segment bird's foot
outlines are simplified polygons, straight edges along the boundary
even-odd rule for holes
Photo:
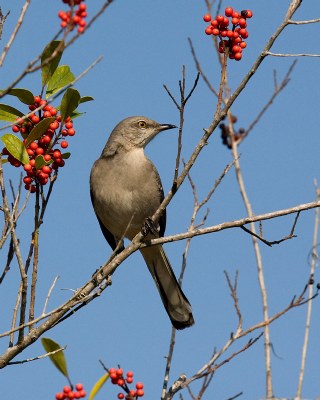
[[[145,237],[150,233],[155,236],[157,236],[159,235],[158,228],[149,216],[145,221],[143,226],[141,230],[143,236]]]

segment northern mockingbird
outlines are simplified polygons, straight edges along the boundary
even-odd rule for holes
[[[164,198],[164,193],[159,175],[154,165],[144,154],[144,148],[159,132],[177,127],[170,124],[161,124],[140,115],[123,119],[113,130],[104,148],[100,157],[93,165],[90,177],[90,187],[92,203],[103,234],[113,250],[117,248],[120,252],[123,248],[122,239],[125,237],[131,240],[138,234],[145,225],[146,220],[154,214]],[[162,245],[157,245],[144,248],[140,250],[151,274],[156,284],[165,308],[175,328],[182,329],[191,326],[194,322],[191,306],[178,283]],[[149,228],[147,238],[149,239],[165,235],[166,215],[164,211],[155,230]]]

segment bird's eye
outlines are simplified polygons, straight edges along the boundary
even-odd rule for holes
[[[141,119],[138,123],[139,127],[143,129],[145,129],[147,126],[146,122],[142,120]]]

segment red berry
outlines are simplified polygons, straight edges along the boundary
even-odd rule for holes
[[[24,168],[25,171],[31,171],[32,170],[32,166],[29,164],[25,164],[23,168]]]
[[[60,392],[58,393],[57,393],[55,397],[56,399],[57,400],[64,400],[65,396],[64,397],[64,393]],[[29,190],[29,189],[30,188],[26,189]]]
[[[22,118],[17,118],[17,124],[19,125],[23,125],[25,122],[26,121]]]
[[[227,37],[232,38],[234,36],[234,32],[232,30],[228,30],[227,33]]]
[[[138,382],[136,385],[136,389],[142,389],[144,386],[142,382]]]
[[[86,396],[86,391],[84,390],[83,390],[79,391],[79,392],[82,398]]]
[[[233,8],[231,7],[227,7],[225,10],[225,14],[227,17],[231,17],[233,13]]]
[[[42,155],[44,153],[44,149],[42,147],[38,147],[35,151],[37,155]]]
[[[57,109],[53,107],[51,107],[50,112],[52,116],[55,116],[57,113]]]
[[[218,36],[220,34],[220,30],[216,28],[212,29],[212,34],[216,36]]]
[[[136,394],[136,391],[134,390],[130,390],[129,392],[129,396],[132,398],[134,398]]]
[[[51,112],[49,111],[44,111],[43,116],[44,118],[48,118],[51,117]]]
[[[36,166],[35,165],[35,159],[31,159],[29,162],[32,167]]]
[[[77,391],[79,391],[83,390],[83,384],[79,383],[78,382],[75,387]],[[42,169],[45,168],[44,166]],[[49,168],[48,166],[47,168]]]
[[[239,46],[243,49],[244,47],[245,49],[247,45],[245,41],[241,41],[243,42],[239,43]]]
[[[231,21],[233,25],[237,25],[239,23],[239,19],[234,17],[233,17]]]
[[[243,16],[245,18],[250,18],[254,15],[253,14],[251,10],[242,10],[241,12],[241,16]]]
[[[226,27],[229,25],[229,19],[225,17],[224,18],[222,24],[225,28]]]
[[[117,397],[119,398],[117,399],[124,399],[124,397],[125,397],[123,393],[119,393]]]
[[[219,14],[216,18],[216,19],[219,24],[223,22],[224,18],[224,16],[220,15]]]
[[[211,15],[210,14],[206,14],[203,16],[203,20],[206,22],[210,22],[211,20]]]
[[[139,397],[143,397],[144,396],[144,392],[143,389],[138,389],[136,392],[137,396]]]
[[[236,45],[235,44],[232,48],[232,52],[235,53],[243,51],[242,50],[240,46]]]
[[[69,121],[65,123],[65,127],[68,128],[66,129],[73,128],[73,122],[71,121]],[[108,371],[113,370],[114,370],[114,368],[112,368]]]
[[[51,160],[51,155],[47,154],[44,155],[44,160],[48,162],[49,161]]]
[[[240,18],[239,20],[239,24],[241,28],[246,28],[247,25],[246,20],[245,18]]]
[[[71,388],[68,386],[64,386],[63,391],[63,392],[67,394],[71,392]]]
[[[240,15],[237,11],[233,11],[232,16],[234,18],[239,18],[240,16]]]
[[[126,380],[127,383],[130,384],[133,382],[133,378],[131,377],[127,377]]]
[[[69,136],[74,136],[75,134],[75,129],[73,128],[71,128],[67,130]]]
[[[30,184],[32,182],[32,178],[28,176],[27,176],[23,178],[23,182],[26,184]]]
[[[52,169],[48,166],[46,165],[42,167],[42,172],[46,174],[50,174],[52,173]],[[76,387],[76,391],[77,389],[78,391],[83,389],[83,385],[82,384],[77,384]],[[80,389],[77,388],[78,386],[79,385]]]
[[[62,141],[60,145],[62,149],[63,148],[64,149],[68,147],[68,142],[66,141]]]
[[[127,377],[131,377],[132,378],[134,374],[133,373],[132,371],[128,371],[126,375]]]
[[[212,26],[208,26],[205,30],[205,32],[208,36],[209,35],[213,34],[213,31]]]
[[[29,146],[30,149],[35,150],[38,148],[38,144],[36,142],[32,142]]]
[[[239,30],[239,34],[242,38],[246,39],[249,35],[246,29],[243,28]]]
[[[242,56],[242,53],[240,52],[238,52],[234,54],[234,59],[238,61],[241,60]]]
[[[20,127],[16,125],[13,125],[12,127],[12,131],[16,133],[20,131]]]
[[[41,99],[41,97],[39,96],[34,96],[34,103],[40,103]]]
[[[86,26],[86,21],[84,19],[80,19],[80,21],[78,23],[79,26],[82,27]]]
[[[59,126],[59,125],[58,121],[52,121],[54,122],[50,123],[49,128],[53,130],[56,130]]]
[[[123,386],[125,383],[124,379],[120,378],[121,379],[118,379],[117,383],[119,386]]]
[[[61,156],[61,151],[59,149],[55,149],[53,152],[53,157],[56,158],[60,158]]]

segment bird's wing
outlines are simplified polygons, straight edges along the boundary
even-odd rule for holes
[[[162,237],[164,236],[166,225],[166,209],[165,209],[162,214],[159,220],[159,228],[160,228],[159,232],[159,236]],[[159,175],[155,167],[153,165],[157,181],[158,186],[160,203],[159,205],[161,204],[164,198],[164,192],[161,180]]]
[[[96,216],[98,220],[101,230],[105,238],[112,249],[113,251],[115,250],[117,246],[117,242],[114,236],[104,225],[97,214],[96,212]],[[90,195],[92,204],[94,209],[95,209],[94,200],[94,196],[92,190],[90,190]],[[121,248],[118,250],[120,251],[123,249]]]

